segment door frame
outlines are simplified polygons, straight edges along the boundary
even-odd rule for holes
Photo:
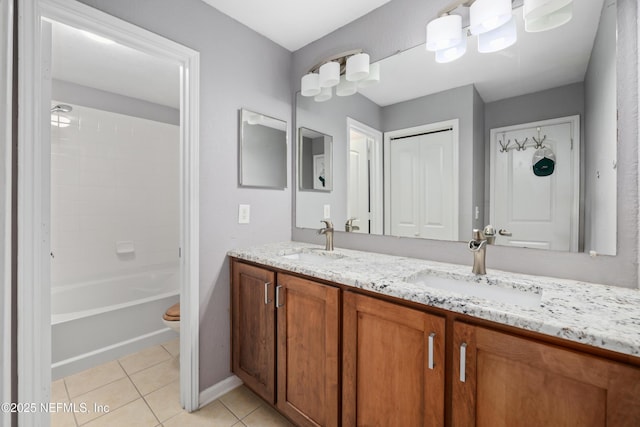
[[[181,403],[188,412],[198,408],[199,400],[199,53],[191,49],[74,0],[18,0],[19,65],[18,70],[18,216],[18,299],[17,306],[18,326],[18,402],[50,402],[51,359],[49,247],[50,207],[48,203],[50,177],[46,174],[51,160],[46,157],[47,150],[39,143],[47,133],[43,128],[49,118],[44,116],[43,104],[50,105],[42,91],[43,48],[41,42],[41,19],[50,19],[92,32],[122,44],[180,64],[180,153],[181,171],[180,232],[181,236],[180,283],[182,315],[180,339],[180,385]],[[48,413],[18,414],[20,427],[48,426],[50,422]],[[44,126],[32,126],[40,122]]]
[[[383,146],[383,133],[350,117],[347,117],[346,142],[346,158],[350,159],[350,131],[354,130],[372,137],[373,139],[373,147],[369,150],[371,168],[370,169],[370,234],[383,234]],[[349,187],[350,173],[347,173],[347,190]]]
[[[459,147],[460,143],[459,138],[459,119],[453,119],[387,132],[384,133],[384,171],[385,175],[384,184],[384,201],[385,235],[390,235],[391,227],[391,210],[390,199],[391,186],[389,175],[391,165],[390,152],[391,148],[390,146],[392,138],[407,137],[423,133],[434,132],[451,128],[452,132],[453,145],[452,150],[454,172],[453,177],[454,194],[453,197],[453,208],[456,214],[453,217],[452,227],[454,231],[454,241],[457,241],[459,237],[459,209],[460,204],[459,199]]]
[[[11,361],[12,353],[12,291],[11,287],[12,259],[11,249],[12,243],[12,234],[11,230],[12,212],[12,133],[13,45],[13,0],[0,0],[0,75],[4,76],[1,82],[0,97],[0,149],[1,155],[0,174],[5,184],[0,190],[0,240],[2,247],[0,261],[0,332],[2,341],[0,345],[0,402],[12,402],[12,365]],[[11,412],[3,411],[0,415],[0,425],[11,425]]]
[[[565,123],[570,123],[571,127],[572,151],[573,154],[571,158],[572,168],[572,176],[573,180],[571,209],[570,252],[578,252],[579,248],[580,210],[580,154],[581,148],[580,125],[580,115],[569,116],[550,119],[490,129],[490,143],[489,166],[490,184],[489,207],[489,224],[495,224],[495,177],[496,173],[494,165],[496,164],[497,136],[500,133],[540,126],[547,126]]]

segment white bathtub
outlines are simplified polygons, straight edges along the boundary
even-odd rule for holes
[[[175,269],[161,270],[52,288],[52,376],[54,380],[169,340],[178,336],[175,332],[166,327],[160,319],[168,307],[179,301],[179,272]]]

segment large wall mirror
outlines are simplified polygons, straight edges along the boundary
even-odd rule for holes
[[[575,3],[571,22],[547,32],[526,33],[520,9],[515,11],[519,41],[505,50],[490,54],[477,53],[475,36],[470,37],[466,55],[452,63],[438,64],[423,44],[379,61],[381,74],[380,84],[360,89],[357,94],[321,102],[297,94],[296,126],[314,129],[333,136],[333,191],[327,194],[296,192],[296,227],[317,228],[325,205],[331,205],[331,216],[338,231],[352,217],[359,233],[460,241],[469,240],[473,228],[481,228],[488,223],[511,231],[513,236],[500,236],[495,244],[565,251],[595,251],[600,254],[616,255],[617,118],[616,105],[616,0],[595,0]]]
[[[282,189],[287,188],[287,122],[245,109],[240,109],[239,134],[240,138],[239,151],[239,182],[241,186],[265,188]]]

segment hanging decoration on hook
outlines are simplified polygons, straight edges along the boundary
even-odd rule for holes
[[[551,175],[554,172],[556,160],[556,157],[553,151],[549,148],[538,148],[534,153],[532,160],[532,167],[534,175],[542,177]]]

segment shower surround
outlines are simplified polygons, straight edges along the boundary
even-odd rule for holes
[[[174,336],[161,322],[162,311],[179,299],[179,157],[179,126],[66,103],[72,106],[72,112],[51,112],[51,268],[53,328],[52,335],[54,376],[64,375],[168,339]],[[116,323],[124,306],[134,307],[126,317],[128,323],[146,326],[133,328]],[[66,343],[83,341],[91,344],[77,347],[70,353]],[[89,317],[99,312],[101,321]],[[63,103],[53,100],[52,106]],[[105,337],[96,341],[95,336]]]

